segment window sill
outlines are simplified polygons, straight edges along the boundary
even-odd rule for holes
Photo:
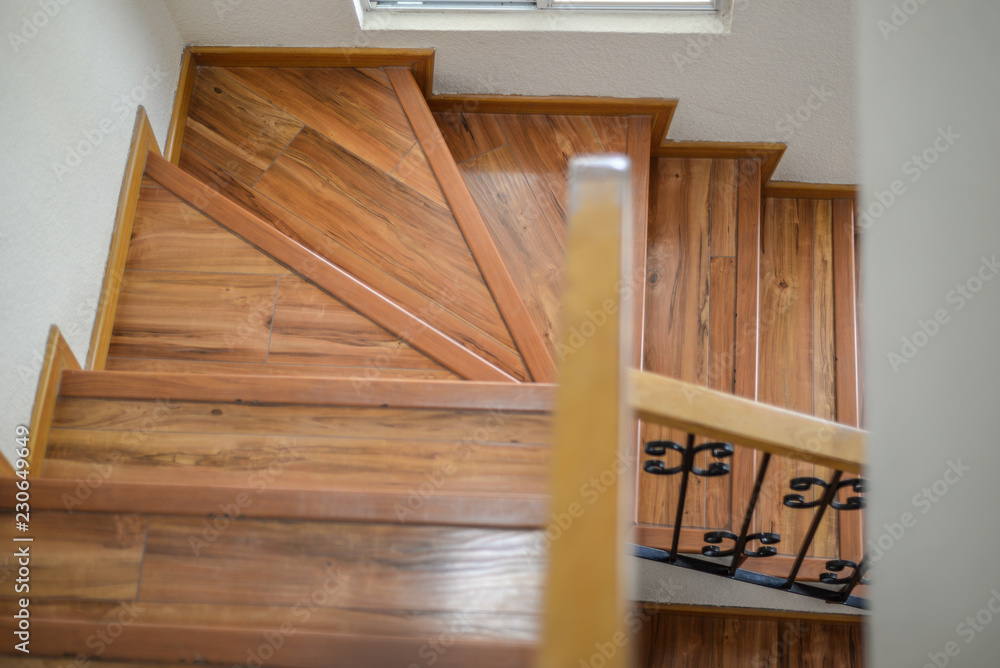
[[[732,16],[732,1],[722,0],[718,12],[706,13],[655,12],[651,11],[618,12],[603,10],[574,10],[564,9],[491,11],[487,10],[397,10],[389,9],[365,11],[358,0],[354,0],[361,29],[365,31],[533,32],[604,33],[642,34],[647,33],[674,34],[724,34],[730,32]]]

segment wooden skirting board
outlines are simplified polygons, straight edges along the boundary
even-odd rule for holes
[[[147,161],[148,154],[161,156],[160,150],[144,108],[140,106],[137,111],[135,125],[119,199],[108,259],[87,359],[87,369],[103,369],[106,362],[124,274],[136,211]]]
[[[43,366],[38,385],[29,428],[30,445],[29,470],[33,478],[41,475],[45,456],[49,433],[60,388],[60,383],[64,370],[79,370],[80,366],[57,326],[53,325],[50,329]]]

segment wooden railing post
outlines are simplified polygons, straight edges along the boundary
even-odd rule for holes
[[[537,665],[543,668],[574,668],[596,664],[614,668],[630,666],[630,639],[625,631],[626,601],[628,594],[626,541],[632,461],[625,448],[632,419],[625,372],[630,365],[629,300],[631,289],[627,280],[631,263],[631,231],[629,161],[625,156],[579,156],[570,163],[567,256],[557,357],[559,368],[552,462],[552,505],[548,533],[549,561],[542,641]]]

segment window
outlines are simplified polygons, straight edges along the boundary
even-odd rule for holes
[[[365,10],[393,9],[398,10],[491,10],[495,11],[552,9],[557,10],[603,10],[622,11],[651,10],[688,12],[693,11],[709,11],[714,12],[718,10],[718,0],[360,0]]]

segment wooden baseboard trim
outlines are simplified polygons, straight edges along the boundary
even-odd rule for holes
[[[135,125],[119,199],[108,259],[87,359],[87,368],[100,370],[105,367],[108,352],[128,255],[129,245],[147,159],[150,154],[160,157],[161,153],[144,108],[140,106],[137,111]]]
[[[831,624],[859,626],[865,623],[866,614],[857,608],[841,607],[845,610],[845,614],[791,611],[778,609],[744,608],[647,602],[636,602],[638,608],[652,615],[675,615],[726,618],[745,618],[795,622],[806,620]]]
[[[611,116],[649,116],[651,120],[650,147],[654,148],[662,143],[667,133],[678,103],[677,99],[643,98],[623,98],[580,96],[467,95],[463,94],[441,94],[430,97],[427,102],[432,112],[523,114],[545,114]]]
[[[555,362],[548,344],[532,318],[476,203],[471,194],[421,92],[418,84],[409,70],[398,68],[386,68],[387,72],[405,113],[445,196],[473,256],[533,380],[537,382],[552,382],[555,376]]]
[[[231,375],[118,371],[65,371],[59,395],[66,397],[120,399],[229,402],[336,406],[379,407],[548,413],[553,410],[555,386],[541,383],[499,383],[439,380],[287,377],[238,374]]]
[[[37,477],[42,475],[49,433],[59,392],[62,375],[65,370],[80,370],[80,365],[57,326],[53,325],[50,329],[43,366],[38,385],[29,428],[30,455],[28,460],[30,476]]]
[[[343,489],[295,489],[270,486],[264,489],[252,489],[246,486],[190,484],[176,481],[185,478],[183,469],[164,474],[164,482],[155,483],[111,480],[99,481],[92,486],[77,480],[46,478],[33,479],[31,489],[33,510],[196,516],[222,514],[238,497],[252,492],[253,503],[241,508],[240,518],[362,522],[397,524],[426,524],[497,528],[537,529],[547,527],[548,497],[541,494],[449,493],[445,489],[422,499],[420,504],[412,503],[410,491]],[[0,509],[12,510],[15,503],[15,480],[0,480]],[[85,493],[79,492],[82,484]]]
[[[147,174],[165,188],[225,228],[261,250],[325,291],[464,378],[472,380],[517,382],[514,377],[384,296],[337,265],[272,226],[256,215],[162,158],[154,155],[147,162]]]
[[[435,49],[350,48],[274,47],[202,46],[188,47],[195,62],[202,66],[257,67],[353,67],[358,68],[405,67],[411,70],[425,96],[432,95]]]
[[[179,164],[184,135],[196,73],[197,64],[193,55],[191,48],[186,48],[183,53],[177,90],[163,156],[174,165]]]
[[[858,193],[858,186],[847,184],[830,184],[799,182],[786,182],[772,181],[765,184],[763,190],[763,196],[773,198],[796,198],[830,200],[839,199],[855,200]]]

